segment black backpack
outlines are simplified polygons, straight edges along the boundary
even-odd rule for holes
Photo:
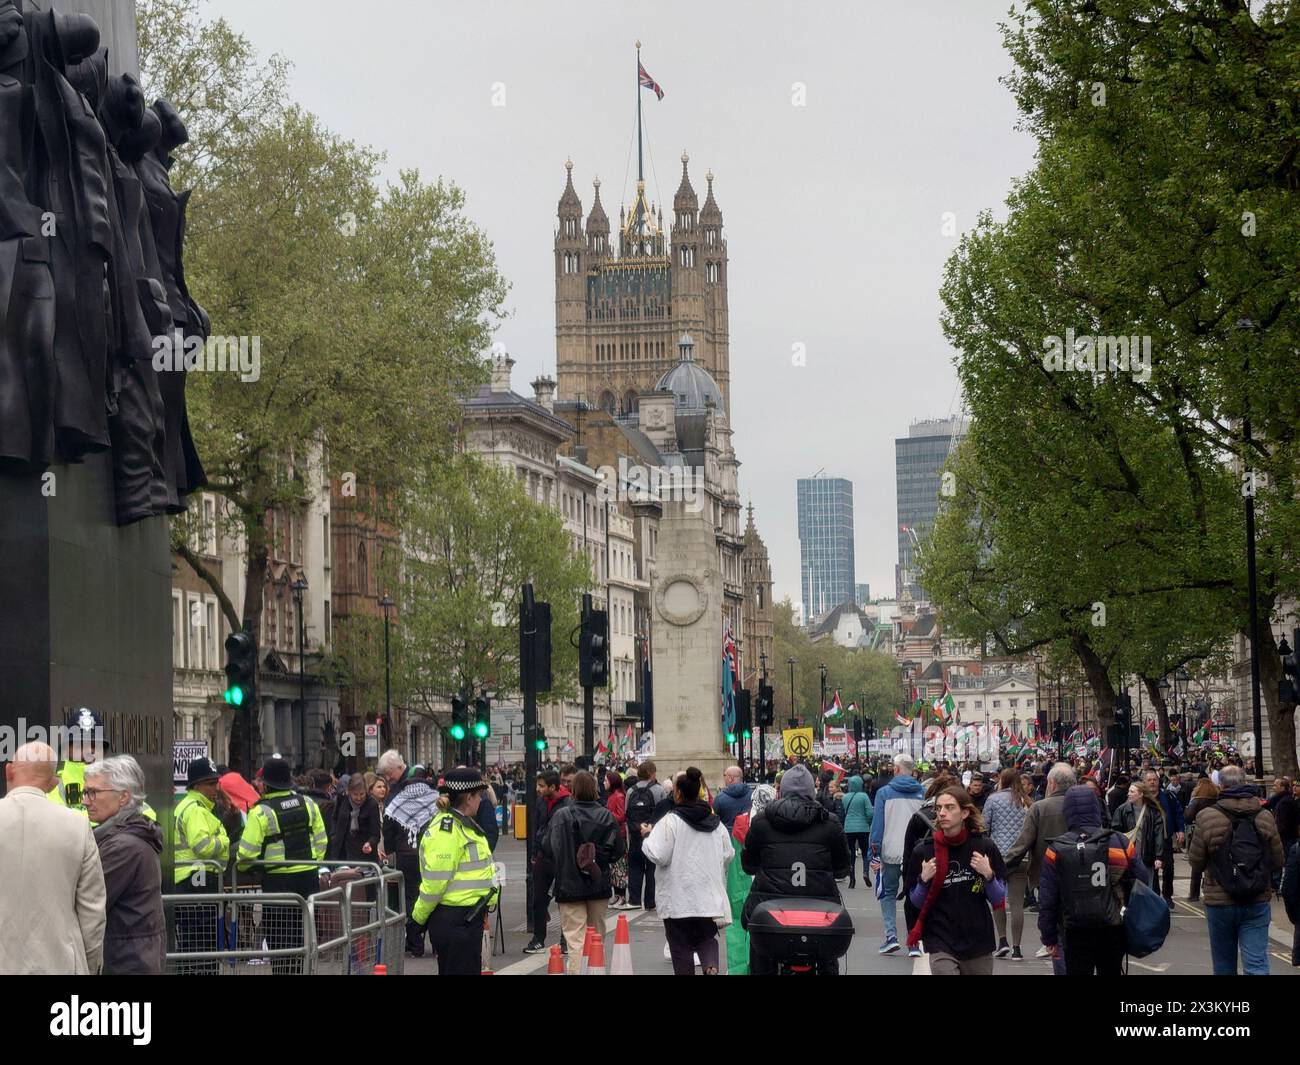
[[[1220,847],[1212,854],[1209,864],[1216,882],[1237,905],[1246,905],[1252,903],[1271,886],[1271,876],[1265,842],[1260,835],[1256,823],[1260,811],[1235,813],[1216,803],[1215,808],[1229,818],[1228,835]]]
[[[642,787],[634,786],[628,793],[625,812],[627,823],[632,824],[648,823],[652,820],[656,802],[651,786]]]
[[[1102,829],[1092,834],[1072,833],[1056,838],[1051,844],[1055,854],[1054,868],[1057,876],[1062,921],[1067,930],[1109,927],[1120,924],[1120,903],[1110,881],[1109,850],[1114,833],[1108,829]]]

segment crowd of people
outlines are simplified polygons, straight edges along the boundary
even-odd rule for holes
[[[1129,775],[1096,758],[1004,764],[993,774],[972,763],[917,764],[906,753],[830,766],[793,762],[755,775],[731,765],[713,787],[694,766],[661,783],[654,762],[605,767],[585,761],[542,769],[528,805],[522,767],[427,769],[389,749],[371,771],[338,776],[322,769],[295,776],[277,755],[250,782],[203,757],[194,760],[175,810],[174,894],[211,895],[230,874],[260,875],[266,890],[306,895],[319,891],[324,862],[395,866],[407,884],[406,953],[417,958],[431,948],[444,975],[480,972],[483,913],[499,897],[492,856],[518,805],[527,805],[534,840],[527,954],[546,952],[550,902],[556,903],[569,972],[578,972],[588,928],[602,929],[611,909],[658,913],[674,974],[719,973],[737,974],[776,971],[747,933],[752,915],[766,901],[799,898],[843,901],[842,890],[873,889],[885,930],[878,953],[926,956],[932,974],[989,974],[998,960],[1024,960],[1026,917],[1034,913],[1043,956],[1062,974],[1118,974],[1129,947],[1123,913],[1136,891],[1173,899],[1175,852],[1184,851],[1192,874],[1186,899],[1204,905],[1213,973],[1267,973],[1271,898],[1280,891],[1293,924],[1300,915],[1300,783],[1278,777],[1261,798],[1237,758],[1138,767]],[[167,929],[162,904],[162,833],[145,801],[143,771],[131,756],[101,757],[86,765],[79,809],[60,802],[53,750],[28,743],[6,767],[7,795],[0,802],[0,861],[16,873],[0,907],[0,971],[128,974],[163,972],[166,953],[210,950],[211,922],[196,905]],[[270,949],[301,945],[302,928],[285,921]],[[195,960],[186,973],[215,973],[216,962]],[[277,957],[273,972],[296,972],[300,963]],[[818,972],[837,972],[835,960],[821,960]]]

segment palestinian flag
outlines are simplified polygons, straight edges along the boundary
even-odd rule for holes
[[[603,756],[606,752],[606,747],[603,740],[598,740],[596,745],[595,752],[596,756]]]
[[[843,711],[838,690],[836,690],[830,705],[824,708],[822,717],[827,718],[840,715]]]
[[[837,778],[843,777],[847,771],[844,767],[829,759],[823,758],[821,762],[821,766],[823,770],[829,770],[833,772]]]
[[[941,724],[947,726],[952,724],[955,714],[955,704],[946,681],[943,693],[934,700],[933,709],[936,720]]]
[[[635,738],[633,726],[629,724],[621,741],[619,746],[621,751],[629,751],[633,749],[635,745]]]
[[[911,728],[914,719],[904,716],[902,713],[896,712],[895,717],[898,724],[906,728]]]
[[[858,708],[856,703],[850,703],[847,709],[848,712],[852,714],[858,714]]]

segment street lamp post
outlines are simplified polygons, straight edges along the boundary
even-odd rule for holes
[[[385,728],[390,727],[391,703],[391,678],[389,632],[390,609],[394,606],[394,601],[385,593],[378,603],[384,612],[385,684],[385,709],[384,722]],[[381,735],[385,729],[381,729]]]
[[[295,598],[295,605],[298,618],[298,645],[300,692],[298,719],[298,730],[297,742],[301,764],[306,767],[306,716],[305,693],[305,629],[303,611],[303,598],[309,584],[301,574],[291,587]]]
[[[912,674],[919,664],[910,659],[906,659],[899,665],[905,679],[903,683],[904,693],[904,706],[910,706],[911,686]],[[912,757],[916,757],[915,742],[915,729],[916,721],[914,717],[909,733],[909,753]]]
[[[819,723],[819,727],[821,734],[824,740],[825,734],[825,722],[827,679],[827,668],[824,663],[819,664],[820,676],[820,709],[821,719]]]
[[[790,680],[791,695],[790,714],[789,724],[792,729],[797,727],[798,724],[795,709],[794,665],[795,667],[796,660],[792,655],[788,660]]]
[[[1249,348],[1247,344],[1243,380],[1246,391],[1242,422],[1242,453],[1245,505],[1245,528],[1247,543],[1247,567],[1250,635],[1251,670],[1252,724],[1254,735],[1255,782],[1263,794],[1264,779],[1259,638],[1259,615],[1257,581],[1255,517],[1255,476],[1252,468],[1251,453],[1253,448],[1249,400]],[[1253,330],[1256,324],[1248,317],[1237,321],[1237,328],[1246,331]]]

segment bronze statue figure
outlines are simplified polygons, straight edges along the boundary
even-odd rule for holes
[[[185,496],[205,483],[185,412],[185,368],[156,370],[153,358],[158,342],[208,335],[208,318],[188,294],[182,270],[185,196],[174,193],[167,177],[171,150],[186,141],[185,125],[164,100],[147,109],[139,82],[130,75],[109,76],[107,52],[99,49],[99,30],[91,17],[50,11],[19,14],[11,0],[0,0],[0,473],[39,471],[56,462],[77,462],[90,452],[111,449],[118,524],[185,510]]]

